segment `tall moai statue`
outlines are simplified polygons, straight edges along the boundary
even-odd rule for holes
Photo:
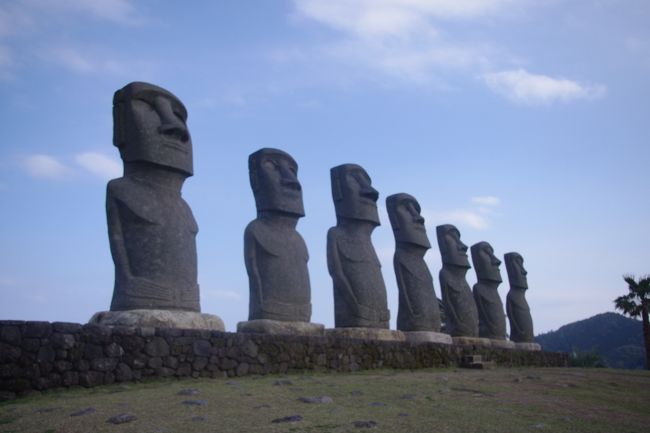
[[[98,313],[91,319],[91,323],[219,329],[223,330],[223,323],[217,316],[200,315],[199,286],[197,282],[197,265],[196,238],[198,227],[190,208],[180,194],[184,181],[193,174],[192,143],[186,123],[187,111],[179,99],[167,90],[148,83],[133,82],[114,93],[113,106],[114,128],[113,143],[119,150],[124,166],[124,176],[108,182],[106,205],[110,248],[115,267],[115,282],[110,312]],[[122,315],[118,312],[140,312]]]
[[[534,336],[532,319],[529,306],[525,297],[525,293],[528,288],[527,273],[523,265],[524,259],[518,252],[509,252],[504,257],[510,286],[506,299],[506,309],[510,325],[510,340],[519,343],[532,343]]]
[[[413,196],[405,193],[399,193],[387,197],[386,205],[396,243],[396,247],[393,263],[399,291],[399,306],[397,318],[397,329],[401,331],[424,331],[439,332],[441,324],[440,313],[438,303],[434,289],[433,278],[423,257],[431,246],[426,231],[424,218],[420,215],[421,209],[419,204]]]
[[[445,331],[454,337],[468,337],[473,338],[478,337],[478,311],[470,287],[466,280],[466,274],[470,267],[467,254],[467,247],[460,239],[460,233],[455,226],[449,224],[436,226],[437,238],[442,260],[442,268],[439,274],[442,296],[446,318]]]
[[[487,242],[480,242],[472,245],[471,250],[472,261],[477,275],[477,282],[473,288],[473,293],[478,312],[479,322],[479,336],[485,338],[496,340],[506,340],[506,328],[504,308],[498,292],[498,287],[502,281],[499,265],[502,263],[494,254],[492,246]]]
[[[295,160],[287,153],[278,149],[264,148],[249,155],[249,168],[250,182],[255,198],[257,217],[246,228],[244,236],[244,252],[250,290],[249,320],[269,319],[267,320],[309,322],[311,317],[311,291],[307,265],[308,253],[304,240],[296,230],[298,220],[305,215],[303,206],[302,189],[297,177],[298,166]]]
[[[327,253],[328,269],[333,281],[335,316],[335,327],[340,328],[348,328],[352,327],[388,329],[390,315],[387,305],[387,296],[380,263],[371,241],[371,233],[380,224],[376,204],[378,193],[371,185],[371,180],[367,173],[361,166],[354,164],[344,164],[331,169],[331,178],[332,192],[337,218],[337,225],[329,229],[327,236]]]

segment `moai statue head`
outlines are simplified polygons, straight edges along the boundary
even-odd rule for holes
[[[190,135],[186,124],[187,112],[180,100],[167,90],[151,84],[142,82],[133,82],[115,92],[113,102],[114,131],[113,144],[119,148],[121,157],[124,162],[147,162],[178,171],[189,177],[193,175],[192,146]]]
[[[337,217],[347,218],[372,222],[376,225],[380,225],[376,203],[378,197],[378,193],[371,185],[371,180],[368,174],[361,166],[354,164],[343,164],[331,169],[331,177],[332,193]]]
[[[486,280],[496,282],[502,282],[499,266],[502,262],[494,255],[494,251],[491,245],[487,242],[480,242],[472,245],[471,250],[472,262],[477,275],[477,280]]]
[[[527,277],[527,272],[523,265],[523,258],[518,252],[512,252],[504,254],[504,256],[510,287],[525,290],[528,288]]]
[[[400,193],[386,197],[386,205],[392,229],[397,243],[407,243],[416,245],[427,249],[431,247],[426,231],[424,218],[420,215],[421,209],[420,205],[414,197],[405,193]]]
[[[470,268],[467,253],[466,254],[468,248],[460,239],[460,233],[456,227],[450,224],[442,225],[436,227],[437,238],[443,264],[448,265]]]
[[[304,217],[304,211],[301,186],[297,178],[298,167],[296,161],[287,153],[279,149],[263,148],[249,155],[249,174],[251,186],[255,197],[257,211],[276,211]]]

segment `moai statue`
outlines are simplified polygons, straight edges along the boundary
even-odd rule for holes
[[[523,265],[524,259],[519,253],[511,252],[504,255],[510,287],[506,300],[506,309],[510,325],[510,340],[519,343],[532,343],[534,336],[532,319],[529,306],[525,297],[525,292],[528,288],[527,277],[527,272]]]
[[[304,240],[296,230],[297,221],[305,215],[303,206],[301,186],[297,178],[297,162],[286,152],[277,149],[263,148],[249,155],[249,172],[251,186],[255,197],[257,216],[246,228],[244,236],[244,252],[250,290],[249,320],[267,319],[272,320],[309,322],[311,317],[311,298],[310,283],[307,265],[308,253]]]
[[[394,267],[399,293],[399,307],[397,319],[397,329],[401,331],[426,331],[439,332],[441,324],[440,313],[438,304],[434,289],[433,279],[424,259],[425,252],[431,248],[424,224],[424,218],[420,215],[421,209],[419,204],[413,196],[403,193],[387,196],[386,205],[393,232],[395,237],[396,247],[394,258]]]
[[[179,99],[166,90],[148,83],[134,82],[115,92],[113,101],[114,131],[113,144],[119,148],[124,165],[124,176],[110,181],[107,188],[107,211],[110,246],[115,268],[115,283],[111,310],[156,309],[200,311],[196,245],[195,240],[198,228],[190,208],[180,194],[185,179],[193,175],[192,144],[186,123],[187,111]]]
[[[380,224],[376,204],[378,193],[371,185],[371,179],[363,168],[355,164],[344,164],[331,169],[332,192],[337,218],[337,225],[329,229],[327,237],[327,253],[328,269],[333,281],[335,316],[335,327],[340,328],[356,327],[388,329],[390,315],[387,305],[387,295],[381,271],[381,266],[371,241],[371,232]]]
[[[486,242],[475,243],[471,248],[472,261],[477,275],[477,282],[473,288],[473,293],[478,312],[479,322],[479,336],[485,338],[497,340],[506,340],[506,325],[503,304],[499,296],[498,287],[502,281],[499,266],[501,262],[494,254],[494,250],[490,244]]]
[[[471,290],[465,276],[470,267],[466,252],[468,247],[460,241],[460,233],[455,226],[448,224],[437,226],[437,238],[442,260],[442,268],[439,274],[440,283],[446,318],[446,332],[455,337],[478,337],[478,314]]]

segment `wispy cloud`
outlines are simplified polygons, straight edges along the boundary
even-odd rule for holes
[[[471,201],[476,204],[484,206],[497,206],[500,204],[500,200],[498,197],[494,196],[476,196],[471,198]]]
[[[450,210],[452,211],[434,212],[427,212],[426,220],[431,222],[434,225],[447,224],[451,224],[463,227],[467,227],[478,230],[483,230],[489,227],[489,223],[486,217],[478,213],[467,210]]]
[[[579,99],[591,99],[603,96],[606,92],[606,88],[601,85],[588,85],[564,78],[558,78],[530,73],[523,69],[515,69],[486,74],[481,77],[492,91],[514,102],[528,104],[547,104],[558,101],[569,101]]]
[[[26,157],[23,161],[23,166],[31,176],[39,178],[52,179],[60,179],[65,177],[70,173],[70,169],[54,157],[42,154],[37,154]]]
[[[121,164],[115,159],[100,153],[90,152],[87,152],[76,155],[74,158],[77,164],[88,171],[102,179],[110,179],[120,177],[122,173]]]

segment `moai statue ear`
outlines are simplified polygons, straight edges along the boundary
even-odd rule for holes
[[[341,186],[340,171],[341,171],[339,167],[335,167],[330,170],[331,177],[331,181],[332,195],[334,201],[340,201],[343,197]]]
[[[257,163],[256,152],[249,155],[248,162],[249,172],[249,176],[251,187],[254,192],[258,191],[259,186],[258,182]]]
[[[124,131],[125,127],[124,122],[124,103],[122,99],[122,92],[123,91],[119,90],[115,92],[113,100],[113,144],[120,149],[125,146],[125,135]]]

